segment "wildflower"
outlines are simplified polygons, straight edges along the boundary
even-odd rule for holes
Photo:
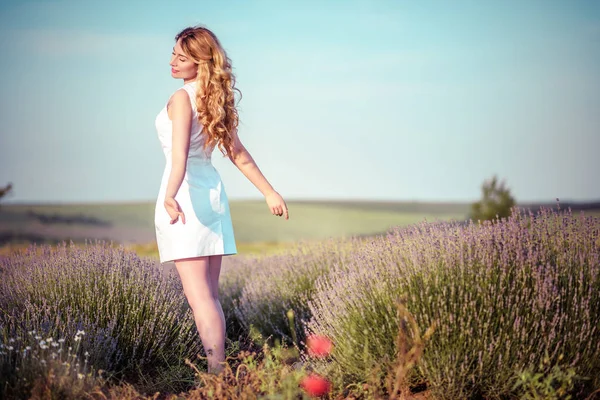
[[[58,339],[59,344],[60,343],[62,343],[66,340],[63,338],[62,338]]]
[[[38,340],[42,339],[42,337],[38,335],[37,334],[34,338],[37,340]]]
[[[328,380],[316,374],[311,374],[301,379],[300,385],[306,392],[312,396],[321,396],[329,392],[331,384]]]
[[[9,346],[7,347],[9,351],[10,349],[11,351],[15,348],[13,346]]]
[[[85,335],[85,331],[81,330],[78,330],[76,334],[76,336],[83,335]]]
[[[31,350],[31,347],[30,346],[26,346],[26,350]]]
[[[81,337],[77,335],[76,337],[75,335],[74,341],[76,341],[76,342],[81,340]]]
[[[331,353],[332,347],[332,343],[330,339],[325,336],[319,335],[312,335],[307,338],[307,346],[309,355],[319,357],[325,357]]]
[[[46,341],[42,340],[38,343],[42,346],[46,344]]]
[[[80,373],[77,374],[78,379],[83,379],[84,377],[84,375]]]
[[[49,337],[45,340],[48,342],[52,342],[53,340],[53,338],[51,337]]]
[[[15,341],[15,339],[13,338],[9,338],[9,343],[14,343]]]

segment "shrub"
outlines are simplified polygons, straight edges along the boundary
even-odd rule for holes
[[[353,257],[355,251],[359,249],[363,240],[359,238],[348,240],[332,239],[318,243],[305,244],[301,243],[287,254],[266,256],[251,266],[251,273],[246,276],[239,300],[235,305],[235,312],[240,322],[248,332],[252,327],[265,336],[275,336],[292,343],[296,334],[297,341],[304,341],[304,330],[301,322],[310,319],[310,312],[308,308],[308,301],[312,298],[314,291],[314,282],[321,276],[326,273],[331,266]],[[293,333],[289,327],[287,313],[291,308],[297,317]],[[238,268],[246,268],[243,264]]]
[[[411,379],[425,379],[435,395],[442,399],[471,398],[497,398],[514,394],[513,384],[516,372],[539,365],[545,352],[549,353],[550,365],[556,364],[561,354],[580,376],[592,377],[592,387],[598,387],[600,371],[600,255],[598,218],[559,213],[544,209],[536,216],[515,211],[508,220],[461,226],[457,223],[425,223],[392,230],[387,237],[372,241],[367,248],[347,263],[335,265],[315,282],[316,292],[309,303],[312,319],[306,323],[306,329],[330,337],[334,344],[332,356],[340,381],[367,382],[369,370],[388,354],[394,354],[393,334],[401,323],[395,315],[392,305],[395,298],[406,294],[408,309],[414,314],[420,329],[437,326]]]
[[[575,381],[581,378],[576,375],[574,368],[564,365],[555,364],[550,368],[550,360],[547,353],[538,368],[529,367],[517,374],[516,382],[513,389],[520,389],[519,398],[525,400],[569,400],[573,398],[569,393],[574,389]],[[562,361],[562,355],[559,355],[558,361]]]
[[[0,188],[0,200],[4,197],[9,194],[12,194],[12,183],[8,183],[6,187],[2,188]]]
[[[159,369],[181,364],[185,356],[191,357],[200,351],[201,345],[191,311],[188,306],[178,277],[162,276],[153,259],[140,259],[135,253],[100,242],[80,248],[71,243],[68,247],[64,242],[55,249],[45,245],[40,247],[33,245],[24,253],[11,256],[1,261],[2,278],[0,282],[0,335],[7,337],[24,336],[27,331],[35,330],[44,337],[55,336],[67,338],[66,346],[73,346],[71,339],[78,330],[86,331],[82,346],[90,352],[90,363],[103,370],[117,372],[119,377],[128,377],[135,380],[138,369],[150,375]]]
[[[482,199],[472,204],[469,218],[475,221],[492,220],[496,218],[506,218],[510,216],[512,208],[515,206],[516,202],[510,193],[509,189],[505,187],[505,182],[503,182],[497,187],[497,177],[493,176],[490,180],[485,181],[482,186]]]

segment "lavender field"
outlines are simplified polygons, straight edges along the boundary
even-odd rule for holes
[[[242,256],[224,258],[221,282],[221,299],[228,323],[227,353],[232,355],[249,345],[249,338],[258,336],[294,343],[303,352],[307,336],[313,332],[330,338],[334,345],[330,357],[312,361],[302,355],[302,361],[332,382],[331,398],[380,398],[373,393],[381,393],[398,349],[397,335],[412,344],[418,332],[398,316],[394,303],[402,298],[422,334],[430,327],[432,332],[416,365],[409,370],[403,383],[414,391],[423,391],[432,399],[594,398],[592,393],[600,387],[600,218],[592,214],[544,208],[539,214],[517,208],[508,220],[478,223],[454,221],[421,222],[394,227],[381,234],[301,242],[282,253],[260,257]],[[34,341],[34,329],[39,338],[65,338],[64,346],[79,346],[79,368],[102,368],[146,393],[173,393],[190,389],[191,372],[183,361],[201,350],[190,309],[186,303],[178,277],[160,272],[153,257],[141,257],[131,251],[101,243],[85,246],[64,245],[31,247],[27,252],[13,254],[0,260],[0,336],[4,345],[0,357],[0,387],[28,388],[17,380],[29,370],[43,370],[38,357],[51,358],[53,350]],[[260,395],[282,396],[292,389],[281,383],[263,390]],[[293,310],[295,318],[290,325],[288,310]],[[32,350],[23,351],[28,342]]]

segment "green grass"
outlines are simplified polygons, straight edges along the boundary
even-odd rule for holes
[[[290,220],[272,215],[263,200],[231,200],[230,207],[239,254],[272,252],[287,248],[291,244],[300,240],[320,240],[332,237],[368,236],[384,232],[393,226],[404,226],[427,220],[465,220],[470,208],[470,203],[363,201],[327,201],[323,200],[313,201],[304,200],[288,201]],[[1,205],[0,210],[0,244],[35,242],[55,243],[70,239],[76,242],[83,242],[85,238],[111,240],[117,243],[136,245],[140,252],[149,255],[156,255],[154,224],[154,201],[149,202],[41,205]],[[77,216],[92,217],[108,224],[102,225],[78,223],[72,224],[60,223],[44,224],[32,217],[29,212],[46,215]],[[589,210],[585,214],[600,215],[600,210]]]
[[[424,220],[464,218],[468,209],[468,205],[455,205],[449,208],[445,205],[428,204],[419,206],[414,203],[350,202],[325,202],[291,201],[287,202],[290,215],[289,221],[271,214],[265,202],[261,200],[231,201],[230,206],[237,243],[292,242],[303,239],[307,240],[354,235],[368,235],[382,232],[395,225],[405,225]],[[0,209],[0,231],[9,232],[16,234],[41,236],[45,238],[57,238],[70,237],[77,241],[84,237],[97,238],[110,238],[118,242],[143,244],[154,240],[154,202],[137,203],[38,205],[3,205]],[[98,219],[109,224],[105,226],[89,224],[67,224],[63,223],[43,224],[28,214],[30,212],[47,215],[75,216],[79,215]]]
[[[467,212],[442,213],[430,211],[425,213],[406,211],[402,210],[402,203],[398,203],[397,209],[382,209],[377,202],[365,202],[351,206],[337,202],[328,203],[324,202],[288,202],[290,220],[286,220],[272,215],[265,202],[259,201],[231,202],[231,209],[236,238],[241,242],[261,242],[268,241],[287,242],[302,239],[323,239],[331,237],[345,237],[353,235],[370,235],[383,232],[393,226],[400,225],[407,225],[427,219],[463,219]]]

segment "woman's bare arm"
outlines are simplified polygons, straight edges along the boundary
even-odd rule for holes
[[[234,134],[233,152],[236,156],[229,155],[229,158],[234,165],[249,179],[262,194],[266,197],[275,191],[262,173],[251,155],[242,143],[237,134]]]
[[[168,109],[171,112],[169,116],[172,121],[172,140],[171,169],[165,196],[165,200],[169,198],[174,198],[178,191],[184,179],[190,143],[190,135],[192,114],[192,110],[189,97],[185,89],[179,89],[172,96]]]
[[[286,220],[290,218],[287,206],[285,202],[278,192],[276,192],[264,176],[249,152],[241,142],[236,131],[233,136],[233,142],[229,157],[231,161],[257,188],[263,195],[271,212],[273,215],[284,216]]]

